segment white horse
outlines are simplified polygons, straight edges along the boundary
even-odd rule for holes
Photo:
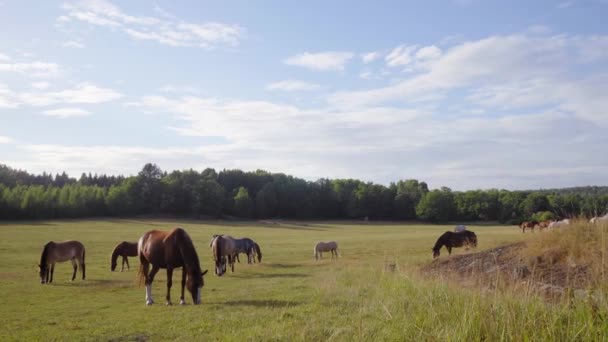
[[[593,217],[589,222],[593,224],[596,223],[608,223],[608,214],[605,215],[600,217]]]
[[[549,229],[558,228],[564,227],[570,225],[570,219],[563,219],[565,220],[557,221],[550,223],[548,227]]]
[[[339,255],[338,250],[338,246],[337,242],[333,241],[328,241],[330,242],[318,242],[314,247],[314,254],[315,260],[319,260],[319,256],[322,260],[322,252],[331,252],[332,254],[332,259],[334,259],[334,254],[337,259]]]

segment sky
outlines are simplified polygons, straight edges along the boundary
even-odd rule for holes
[[[35,173],[64,171],[77,178],[82,172],[134,175],[149,161],[168,171],[186,169],[258,169],[289,174],[313,181],[320,178],[352,178],[384,184],[411,177],[428,183],[431,188],[446,186],[456,190],[499,188],[530,189],[608,184],[608,0],[508,1],[457,0],[435,1],[114,1],[0,1],[0,163]]]

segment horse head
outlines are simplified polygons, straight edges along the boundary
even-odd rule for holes
[[[204,280],[203,276],[209,271],[205,270],[204,272],[197,274],[194,273],[189,275],[187,279],[186,286],[188,290],[191,294],[192,298],[194,304],[197,305],[201,303],[202,288],[204,287]]]
[[[440,249],[434,248],[431,249],[433,253],[433,258],[436,258],[440,256]]]
[[[38,265],[39,271],[39,275],[41,280],[41,284],[45,284],[46,282],[46,277],[47,269],[46,265],[40,265],[40,264]]]

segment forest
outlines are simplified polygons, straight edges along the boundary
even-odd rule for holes
[[[168,215],[177,217],[200,218],[255,219],[280,218],[301,219],[416,220],[429,222],[472,221],[493,221],[516,224],[523,220],[560,218],[580,216],[589,217],[605,213],[608,207],[608,186],[592,186],[560,189],[515,191],[494,189],[462,191],[452,191],[448,186],[430,190],[424,181],[413,179],[400,180],[387,186],[353,179],[321,179],[309,181],[281,173],[271,173],[261,170],[249,172],[236,169],[217,172],[213,169],[172,171],[167,173],[154,164],[148,162],[137,175],[131,177],[83,174],[76,180],[65,173],[53,175],[46,173],[36,175],[0,164],[0,220],[97,217],[112,216]]]

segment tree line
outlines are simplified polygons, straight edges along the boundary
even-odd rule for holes
[[[66,173],[34,175],[0,164],[0,219],[25,219],[70,218],[100,216],[172,215],[182,217],[207,218],[233,217],[250,219],[256,218],[413,220],[433,222],[462,221],[496,221],[508,223],[517,223],[523,220],[585,216],[589,217],[605,213],[608,207],[608,187],[586,187],[530,191],[486,190],[454,191],[446,187],[430,190],[425,182],[412,179],[398,181],[387,186],[353,179],[323,179],[309,181],[280,173],[271,173],[261,170],[246,172],[236,169],[217,172],[213,169],[164,172],[155,164],[147,163],[136,176],[128,177],[84,174],[78,179],[69,177]]]

